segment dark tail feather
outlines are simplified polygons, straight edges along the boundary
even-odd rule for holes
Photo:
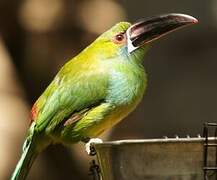
[[[11,180],[25,180],[26,176],[27,176],[32,165],[34,161],[38,154],[37,150],[36,145],[34,134],[34,125],[35,123],[33,122],[31,127],[30,128],[30,134],[25,141],[23,147],[23,152],[19,161],[12,175]]]

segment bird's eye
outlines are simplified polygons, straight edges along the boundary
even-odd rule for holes
[[[124,38],[124,34],[119,34],[115,36],[115,39],[118,41],[122,41]]]
[[[116,35],[115,35],[113,39],[113,42],[116,44],[122,44],[125,40],[125,34],[124,33],[120,33]]]

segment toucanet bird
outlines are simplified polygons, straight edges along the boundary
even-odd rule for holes
[[[143,97],[147,82],[147,78],[142,63],[149,46],[149,43],[170,32],[187,25],[197,23],[196,19],[190,16],[182,14],[167,14],[163,15],[141,20],[134,24],[126,22],[120,22],[101,35],[91,44],[79,54],[64,65],[44,92],[38,99],[33,106],[31,112],[31,124],[25,142],[24,142],[22,155],[11,178],[13,180],[21,180],[25,179],[36,156],[45,148],[49,145],[57,143],[70,144],[81,141],[88,142],[89,139],[96,137],[106,130],[112,127],[134,110]]]

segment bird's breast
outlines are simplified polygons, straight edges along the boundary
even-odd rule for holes
[[[132,106],[140,101],[144,93],[144,91],[146,87],[146,76],[143,68],[139,67],[126,67],[122,66],[118,68],[111,72],[111,74],[109,82],[109,89],[108,93],[107,100],[114,104],[118,106]]]

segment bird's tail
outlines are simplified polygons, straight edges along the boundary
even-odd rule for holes
[[[36,138],[34,134],[34,128],[35,124],[34,121],[31,125],[29,134],[23,145],[23,151],[20,159],[12,175],[11,180],[24,180],[28,174],[29,171],[34,161],[38,154],[37,148]]]

